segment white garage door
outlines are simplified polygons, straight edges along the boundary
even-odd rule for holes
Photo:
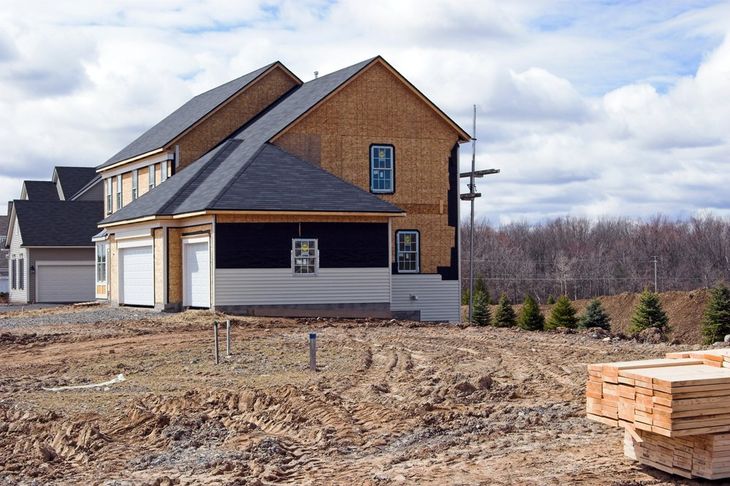
[[[203,241],[193,240],[184,244],[184,271],[185,275],[184,282],[184,290],[185,294],[184,305],[190,307],[199,307],[206,308],[210,307],[210,287],[209,254],[208,241]]]
[[[121,292],[120,299],[120,303],[128,305],[154,306],[154,278],[153,255],[152,246],[139,246],[141,247],[121,248],[119,251],[119,265],[121,269],[120,274],[121,279],[120,288]]]
[[[47,303],[86,302],[95,300],[95,278],[93,261],[86,264],[43,264],[36,262],[37,269],[36,278],[37,291],[36,302]]]

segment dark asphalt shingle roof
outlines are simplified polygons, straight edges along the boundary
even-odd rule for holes
[[[48,201],[14,200],[14,207],[24,246],[93,246],[91,239],[98,231],[97,223],[103,218],[103,201]]]
[[[300,164],[312,165],[279,149],[264,146],[269,140],[373,61],[368,60],[304,83],[220,145],[180,172],[157,187],[108,217],[102,223],[109,223],[155,215],[171,215],[211,209],[254,209],[246,206],[256,206],[273,203],[265,201],[271,196],[258,185],[245,182],[245,178],[258,173],[257,169],[248,174],[247,168],[255,159],[255,154],[263,157],[258,163],[264,162],[273,169],[268,162],[274,158],[284,159],[288,167],[303,171],[309,176],[314,177],[314,171],[302,169]],[[339,198],[337,207],[329,211],[402,212],[398,208],[360,189],[355,199]],[[293,185],[287,186],[280,181],[277,186],[279,197],[278,210],[317,210],[303,207],[293,194],[303,182],[286,178]],[[314,191],[315,185],[323,183],[323,179],[318,176],[315,183],[310,183],[318,205],[324,205],[331,192],[328,186],[320,186]],[[317,170],[331,177],[326,180],[331,184],[346,184],[351,187],[355,187],[322,170]],[[238,189],[239,182],[249,188],[254,193],[244,196]],[[353,197],[355,192],[347,191]],[[255,203],[254,198],[261,198]]]
[[[94,178],[93,178],[82,187],[75,193],[66,199],[70,200],[74,200],[77,196],[80,196],[83,192],[87,191],[90,187],[100,182],[102,178],[100,174],[96,174]]]
[[[56,201],[60,200],[56,184],[50,181],[24,181],[25,192],[28,200],[39,201]]]
[[[272,63],[222,85],[196,96],[183,105],[144,133],[97,168],[102,168],[116,163],[163,147],[198,121],[232,96],[245,87],[276,63]]]
[[[60,186],[65,199],[69,200],[92,180],[97,176],[96,171],[94,167],[74,167],[58,166],[54,168]]]

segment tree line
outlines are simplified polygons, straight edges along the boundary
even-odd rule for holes
[[[634,220],[626,218],[606,218],[595,220],[577,217],[561,217],[539,224],[514,223],[497,227],[485,221],[474,223],[474,276],[483,280],[488,298],[494,301],[503,293],[516,303],[529,294],[540,303],[546,303],[549,296],[567,295],[574,300],[654,288],[655,257],[657,287],[659,291],[709,288],[721,281],[730,281],[730,220],[711,215],[694,217],[684,220],[675,220],[659,215],[646,220]],[[462,272],[464,288],[469,289],[469,221],[462,225]]]

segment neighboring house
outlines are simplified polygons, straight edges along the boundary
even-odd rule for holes
[[[101,181],[93,168],[56,167],[51,181],[24,181],[20,199],[9,203],[8,226],[2,234],[7,236],[10,297],[10,303],[61,302],[74,302],[94,300],[95,272],[95,250],[91,239],[98,230],[96,226],[103,216]]]
[[[376,57],[303,84],[278,62],[194,98],[97,169],[104,181],[107,217],[99,224],[103,231],[97,235],[97,260],[106,278],[96,290],[114,304],[150,306],[173,310],[189,307],[213,308],[229,312],[264,315],[400,316],[433,321],[459,321],[459,203],[458,144],[471,138],[381,57]],[[165,183],[144,192],[143,173],[158,174],[158,157],[174,167]],[[198,141],[185,146],[185,135]],[[198,128],[206,124],[221,130]]]
[[[9,293],[8,260],[8,251],[5,247],[6,245],[8,221],[9,217],[3,214],[0,218],[0,293]],[[12,205],[9,204],[9,210]]]

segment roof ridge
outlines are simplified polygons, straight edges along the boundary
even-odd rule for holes
[[[237,81],[258,71],[264,72],[279,62],[278,60],[258,68],[251,71],[228,81],[222,83],[214,87],[200,93],[194,96],[190,99],[194,99],[199,97]]]

